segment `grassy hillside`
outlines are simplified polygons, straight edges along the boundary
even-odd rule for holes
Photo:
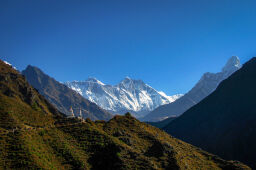
[[[140,122],[128,114],[124,116],[116,116],[107,122],[103,121],[96,121],[94,122],[89,119],[83,121],[76,119],[69,119],[59,112],[50,104],[33,88],[28,84],[23,76],[9,66],[0,61],[0,165],[0,169],[104,169],[249,169],[249,167],[238,162],[230,161],[226,161],[216,156],[203,151],[200,149],[172,137],[159,129]]]

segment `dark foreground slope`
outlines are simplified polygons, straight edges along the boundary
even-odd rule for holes
[[[173,121],[164,128],[167,132],[185,141],[200,147],[208,151],[216,154],[226,159],[236,159],[248,164],[255,168],[256,168],[256,96],[256,58],[253,58],[248,62],[239,70],[230,77],[222,82],[218,87],[215,92],[187,111],[181,116]]]
[[[93,120],[108,120],[112,118],[112,114],[109,113],[95,104],[84,98],[79,94],[69,88],[65,85],[58,82],[44,73],[39,69],[35,67],[29,65],[22,73],[26,78],[31,85],[37,89],[38,89],[39,93],[41,94],[49,101],[59,110],[67,115],[70,114],[69,108],[72,106],[75,114],[77,116],[79,115],[80,107],[82,110],[82,116],[85,118],[89,118]]]
[[[165,127],[167,125],[172,121],[177,118],[175,117],[170,117],[172,118],[168,118],[161,121],[155,122],[144,122],[150,124],[151,125],[161,129]]]
[[[60,113],[50,104],[33,88],[27,83],[24,77],[7,65],[0,61],[0,169],[249,169],[248,167],[238,162],[226,161],[172,137],[161,130],[140,122],[128,114],[125,116],[116,116],[108,122],[102,121],[93,122],[88,119],[84,122],[77,119],[68,119]]]

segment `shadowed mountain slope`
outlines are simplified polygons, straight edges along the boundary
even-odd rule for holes
[[[81,121],[75,118],[67,118],[46,101],[33,87],[29,85],[23,76],[9,66],[0,61],[0,165],[0,169],[251,169],[245,165],[238,162],[230,161],[226,161],[186,143],[172,137],[159,129],[140,122],[128,114],[124,116],[116,116],[108,122],[102,121],[93,122],[88,119],[85,121]]]
[[[172,121],[177,118],[175,117],[170,117],[172,118],[165,119],[161,121],[155,122],[145,122],[151,125],[161,129],[165,127],[167,125]]]
[[[85,118],[89,118],[93,120],[109,120],[112,116],[113,115],[109,113],[95,104],[84,98],[79,94],[69,88],[65,85],[60,83],[54,79],[50,77],[41,71],[39,68],[35,67],[29,65],[22,73],[26,78],[31,85],[38,90],[40,94],[41,94],[49,101],[60,111],[67,115],[71,115],[69,110],[72,105],[74,112],[75,116],[79,116],[80,109],[81,107],[82,117]]]
[[[214,92],[199,103],[174,120],[164,128],[167,132],[180,139],[200,147],[208,151],[216,154],[226,159],[234,159],[239,160],[250,165],[254,168],[256,168],[256,109],[256,102],[255,98],[256,94],[256,58],[253,58],[245,64],[244,64],[242,68],[233,74],[227,79],[222,82]]]

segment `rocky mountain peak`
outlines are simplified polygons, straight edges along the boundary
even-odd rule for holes
[[[134,80],[129,77],[125,77],[119,84],[115,85],[106,85],[102,83],[98,80],[94,78],[90,78],[86,81],[82,83],[78,82],[64,83],[69,87],[77,92],[87,99],[97,104],[103,108],[115,114],[123,114],[128,111],[132,112],[135,116],[139,117],[143,116],[152,110],[161,105],[169,103],[175,100],[181,96],[168,96],[162,93],[160,93],[145,83],[141,80]],[[96,83],[90,83],[92,82],[98,82]]]
[[[128,89],[132,89],[130,88],[135,89],[139,89],[146,86],[146,84],[141,80],[137,80],[129,78],[131,77],[127,77],[121,81],[121,82],[116,86],[121,87]]]
[[[133,82],[134,80],[127,76],[118,84],[129,84]]]
[[[96,83],[101,85],[105,85],[105,84],[93,77],[90,77],[85,81],[90,82]]]
[[[236,56],[232,56],[227,62],[225,66],[222,68],[222,72],[234,72],[232,71],[237,70],[241,68],[240,59]]]
[[[69,110],[72,105],[73,108],[81,108],[83,111],[82,116],[85,118],[89,118],[93,120],[106,120],[111,119],[112,115],[96,105],[97,104],[93,103],[86,99],[81,96],[79,91],[74,91],[66,86],[66,85],[60,83],[53,78],[44,73],[43,71],[36,67],[29,65],[22,73],[26,78],[31,85],[38,90],[40,94],[41,94],[60,111],[66,115],[70,115],[70,110]],[[74,112],[75,116],[79,116],[79,110],[77,109]],[[70,84],[75,83],[80,83],[78,82],[69,82]]]
[[[157,121],[165,119],[167,117],[171,117],[183,114],[184,112],[199,102],[214,91],[218,86],[220,82],[221,82],[227,78],[235,72],[241,68],[239,67],[241,67],[239,58],[236,56],[232,56],[227,62],[223,68],[221,72],[215,73],[206,72],[203,75],[193,88],[187,93],[183,96],[171,103],[166,105],[160,106],[143,118],[143,120],[148,121]]]

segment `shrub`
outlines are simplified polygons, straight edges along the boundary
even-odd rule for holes
[[[131,113],[129,112],[128,112],[124,115],[128,117],[132,117]]]

